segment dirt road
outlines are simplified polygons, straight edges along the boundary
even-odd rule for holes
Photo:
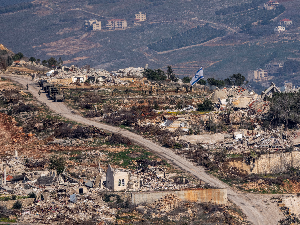
[[[270,199],[271,195],[264,195],[248,194],[237,191],[221,181],[205,172],[204,168],[195,165],[184,158],[175,154],[171,149],[164,148],[141,136],[124,129],[92,121],[76,114],[62,102],[53,102],[46,97],[45,93],[42,93],[41,96],[38,95],[39,87],[30,80],[26,78],[18,76],[8,76],[0,75],[18,82],[25,86],[29,83],[29,90],[38,101],[46,104],[49,108],[51,110],[70,120],[84,124],[94,126],[114,133],[118,133],[129,138],[135,143],[156,153],[162,157],[173,162],[174,165],[176,165],[184,170],[189,172],[205,182],[215,187],[222,188],[226,188],[228,193],[228,198],[238,206],[247,216],[249,221],[257,225],[276,225],[283,215],[275,203],[271,203]]]

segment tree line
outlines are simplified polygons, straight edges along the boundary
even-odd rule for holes
[[[270,102],[270,109],[269,111],[266,115],[263,121],[264,126],[273,127],[284,125],[286,129],[289,128],[293,128],[297,127],[300,122],[300,94],[299,92],[297,93],[275,93],[272,98],[268,99]]]
[[[30,3],[19,3],[21,4],[17,4],[9,6],[4,7],[0,7],[0,14],[9,13],[18,11],[26,9],[30,9],[30,8],[34,7],[34,4]]]
[[[153,69],[155,70],[149,69],[145,69],[143,73],[143,76],[150,80],[157,81],[163,81],[167,79],[168,79],[175,82],[179,80],[178,79],[175,74],[171,66],[167,66],[167,73],[160,69]]]
[[[215,11],[215,14],[218,15],[225,15],[240,12],[248,10],[253,8],[257,8],[259,4],[265,3],[267,1],[263,0],[253,0],[253,1],[249,3],[245,3],[238,5],[228,7],[220,9],[220,10]]]

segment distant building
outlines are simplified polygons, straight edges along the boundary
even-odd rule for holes
[[[274,28],[274,31],[280,33],[285,31],[285,27],[281,26],[277,26],[279,27]]]
[[[85,27],[87,28],[91,28],[93,30],[101,30],[101,21],[99,21],[91,19],[92,20],[86,20],[85,23]]]
[[[295,93],[299,92],[300,88],[298,87],[296,88],[291,82],[289,83],[290,82],[285,82],[284,87],[284,92],[287,93]]]
[[[112,20],[108,20],[108,22],[106,26],[109,30],[123,30],[127,28],[127,21],[124,19],[110,19]]]
[[[292,20],[288,19],[285,18],[285,19],[280,20],[279,24],[283,26],[287,26],[292,25]]]
[[[146,20],[146,14],[142,14],[140,11],[139,14],[135,14],[135,20],[139,22],[147,21]]]
[[[264,4],[264,9],[268,10],[272,10],[276,8],[278,5],[279,7],[279,3],[276,1],[270,1]]]
[[[260,82],[264,82],[268,80],[268,74],[267,70],[259,69],[258,70],[250,71],[248,74],[248,79],[249,81]]]
[[[283,63],[273,62],[275,63],[270,63],[265,65],[266,71],[267,69],[268,74],[275,74],[279,72],[279,69],[283,67]]]

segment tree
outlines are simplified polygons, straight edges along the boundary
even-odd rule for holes
[[[43,60],[42,63],[43,66],[47,66],[48,62],[47,60]]]
[[[51,57],[48,61],[48,66],[49,68],[56,67],[58,63],[54,57]]]
[[[266,122],[270,122],[272,126],[276,126],[284,124],[285,125],[285,129],[289,128],[296,127],[296,125],[300,123],[300,93],[275,93],[270,101],[271,101],[269,113],[267,115],[265,119]]]
[[[240,86],[244,84],[246,80],[246,78],[242,75],[239,73],[238,74],[234,74],[228,78],[224,80],[225,84],[230,86],[234,85],[236,86]]]
[[[16,54],[12,57],[14,61],[16,61],[22,59],[24,55],[20,52]]]
[[[39,59],[37,59],[37,63],[39,64],[41,60]]]
[[[16,209],[21,209],[22,208],[22,204],[18,199],[13,205],[13,207],[11,208]]]
[[[150,80],[154,80],[158,81],[162,80],[166,80],[166,76],[164,72],[160,69],[155,70],[149,69],[145,69],[143,73],[144,77],[145,77]]]
[[[28,194],[28,198],[36,198],[36,194],[33,192],[32,192]]]
[[[177,82],[178,80],[178,79],[174,73],[173,68],[172,70],[171,66],[167,66],[168,70],[167,68],[167,75],[168,79],[170,79],[172,81]]]
[[[201,85],[206,85],[207,82],[205,80],[201,79],[197,82],[197,83]]]
[[[281,68],[282,72],[283,72],[287,74],[295,73],[300,71],[300,62],[293,60],[287,60],[284,64],[282,70]]]
[[[167,66],[167,76],[169,80],[171,75],[172,73],[173,75],[173,68],[172,70],[171,66]]]
[[[191,79],[190,77],[183,77],[182,79],[183,83],[190,83]]]
[[[198,104],[198,111],[212,111],[214,109],[213,104],[209,99],[205,99],[202,104]]]
[[[59,157],[55,156],[55,155],[50,158],[49,170],[50,169],[55,169],[57,172],[59,174],[63,172],[65,168],[65,161],[63,157]]]
[[[32,63],[36,61],[37,60],[33,57],[30,57],[29,61],[33,62]]]
[[[2,69],[6,70],[8,66],[7,59],[4,57],[0,57],[0,69]]]
[[[61,57],[59,57],[58,64],[61,66],[63,63],[63,61]]]
[[[218,80],[213,78],[209,78],[208,77],[207,82],[210,86],[218,86],[216,87],[220,88],[225,86],[225,82],[222,80]]]

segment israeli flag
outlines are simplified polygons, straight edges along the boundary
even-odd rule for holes
[[[203,73],[203,68],[201,67],[196,73],[195,75],[190,82],[190,83],[192,86],[196,83],[201,79],[204,78]]]

